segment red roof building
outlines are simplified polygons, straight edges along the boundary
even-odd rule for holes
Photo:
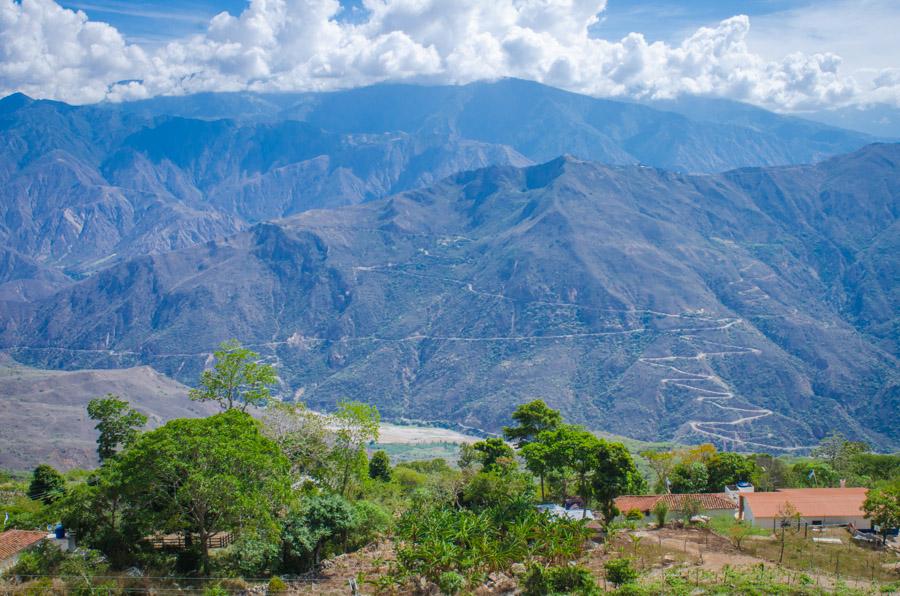
[[[701,513],[708,515],[724,513],[733,514],[737,508],[736,504],[726,497],[724,493],[695,493],[689,494],[637,495],[626,495],[615,498],[615,505],[623,515],[633,509],[639,510],[646,516],[650,515],[657,502],[663,501],[667,505],[670,512],[678,511],[682,509],[686,500],[691,499],[698,501],[700,505]]]
[[[21,553],[31,547],[42,541],[47,537],[47,532],[42,532],[13,529],[0,533],[0,570],[4,570],[14,565]]]
[[[867,528],[871,526],[871,522],[865,518],[862,506],[867,494],[868,488],[806,488],[804,489],[780,489],[774,492],[748,493],[740,495],[740,517],[756,526],[767,527],[775,527],[789,509],[797,513],[791,519],[814,525],[843,525],[852,523],[858,528]]]

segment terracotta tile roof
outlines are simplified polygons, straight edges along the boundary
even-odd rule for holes
[[[716,510],[733,510],[737,508],[736,504],[725,496],[724,493],[697,493],[693,494],[638,495],[631,495],[621,496],[615,499],[615,504],[623,514],[632,509],[638,509],[648,514],[660,500],[666,503],[670,511],[680,510],[685,499],[692,498],[698,500],[701,505],[701,509],[705,511]]]
[[[825,517],[860,517],[864,515],[862,508],[868,489],[864,488],[810,488],[808,489],[781,489],[775,492],[759,493],[745,493],[741,495],[745,500],[745,507],[751,511],[754,518],[771,518],[778,517],[778,512],[787,502],[791,503],[802,517],[816,518]]]
[[[0,534],[0,562],[35,544],[47,536],[47,532],[40,532],[14,529],[8,530]]]

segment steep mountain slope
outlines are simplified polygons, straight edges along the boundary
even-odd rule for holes
[[[163,117],[150,118],[104,107],[76,107],[14,95],[0,101],[0,246],[45,266],[80,276],[131,256],[183,248],[233,233],[257,221],[298,213],[309,208],[352,204],[430,183],[455,172],[495,164],[525,165],[531,162],[509,148],[445,136],[396,133],[353,135],[330,133],[305,123],[286,121],[242,125],[228,120],[210,121]],[[29,283],[30,277],[1,280]]]
[[[147,364],[183,380],[194,380],[216,342],[234,335],[278,363],[285,395],[299,395],[318,408],[348,397],[376,402],[387,416],[450,420],[496,430],[516,402],[537,396],[592,427],[646,439],[712,440],[742,449],[801,449],[834,428],[886,448],[900,445],[897,427],[884,413],[898,411],[896,228],[900,179],[900,145],[875,145],[816,165],[737,170],[720,175],[684,175],[638,166],[612,167],[565,157],[529,168],[494,167],[456,175],[434,186],[351,207],[312,211],[277,222],[261,223],[233,237],[169,253],[132,259],[5,316],[1,343],[21,360],[53,367],[102,367]]]

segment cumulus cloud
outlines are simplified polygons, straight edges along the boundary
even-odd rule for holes
[[[777,59],[765,59],[747,48],[750,19],[737,16],[698,30],[678,44],[650,43],[638,32],[617,40],[593,39],[589,32],[606,6],[606,0],[363,0],[367,17],[349,22],[337,18],[342,10],[338,0],[253,0],[240,15],[222,13],[214,17],[203,34],[175,41],[151,52],[129,43],[111,26],[89,20],[84,13],[63,9],[52,0],[0,0],[0,89],[80,103],[109,99],[115,101],[165,94],[244,90],[325,90],[396,80],[460,83],[505,76],[526,78],[593,95],[644,98],[669,98],[688,93],[727,97],[783,110],[810,109],[849,103],[869,91],[841,72],[841,58],[831,53],[792,53]],[[892,74],[879,78],[882,95],[900,91]]]

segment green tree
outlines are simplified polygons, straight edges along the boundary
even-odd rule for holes
[[[542,502],[545,498],[545,475],[549,470],[551,463],[550,459],[552,452],[549,446],[541,440],[528,442],[521,447],[520,452],[526,463],[526,468],[532,473],[538,476],[540,481],[540,495]]]
[[[656,476],[656,481],[654,487],[656,493],[668,492],[666,481],[672,468],[676,464],[675,453],[668,451],[658,451],[646,450],[639,453],[646,460]]]
[[[541,400],[535,400],[528,403],[519,405],[510,417],[519,425],[503,427],[503,433],[507,440],[515,442],[517,447],[521,447],[533,440],[543,431],[555,429],[562,424],[562,418],[559,412],[550,408]]]
[[[387,482],[391,480],[391,473],[390,460],[388,454],[382,450],[374,452],[369,462],[368,473],[370,478]]]
[[[459,452],[457,460],[457,464],[461,469],[466,470],[470,469],[479,462],[480,457],[480,453],[474,449],[473,443],[462,443],[459,448]]]
[[[799,487],[827,487],[837,485],[839,478],[838,473],[827,463],[823,461],[802,461],[794,464],[791,468],[791,485]]]
[[[62,475],[54,468],[46,464],[41,464],[34,469],[28,491],[28,496],[33,500],[39,500],[46,504],[51,504],[61,497],[65,495],[65,481]]]
[[[205,419],[176,419],[153,431],[141,435],[134,444],[119,455],[113,463],[121,471],[124,488],[131,504],[125,513],[127,523],[143,536],[153,532],[177,532],[197,537],[202,573],[210,572],[209,538],[217,532],[259,529],[273,526],[275,513],[282,508],[289,492],[289,463],[275,443],[260,432],[260,424],[245,413],[233,409]]]
[[[900,527],[900,481],[896,481],[884,487],[869,490],[863,505],[865,517],[881,528],[883,543],[886,543],[886,532],[890,529]]]
[[[706,463],[708,473],[707,492],[720,492],[724,490],[724,486],[734,484],[740,481],[751,481],[757,472],[755,462],[750,458],[733,452],[719,452],[712,456]]]
[[[250,405],[259,406],[265,404],[270,398],[270,387],[277,382],[275,367],[258,361],[259,355],[243,346],[236,340],[232,339],[221,344],[219,349],[213,353],[215,361],[212,370],[206,370],[201,374],[200,386],[189,391],[190,399],[198,401],[213,401],[218,403],[223,410],[238,409],[243,412]]]
[[[472,446],[475,451],[479,453],[479,458],[485,470],[501,464],[514,460],[515,454],[512,448],[500,438],[496,437],[492,437],[475,443]]]
[[[670,476],[670,480],[671,484],[670,488],[673,493],[697,493],[705,491],[709,483],[709,475],[708,470],[705,464],[699,461],[695,461],[691,463],[682,462],[673,467]]]
[[[262,418],[264,434],[276,442],[291,464],[291,472],[295,479],[305,476],[309,476],[318,480],[325,480],[328,473],[330,449],[329,442],[328,418],[310,410],[301,403],[288,403],[275,401],[268,404]]]
[[[614,502],[615,498],[623,494],[644,492],[644,481],[633,461],[629,452],[622,443],[610,442],[600,439],[596,447],[595,461],[591,483],[592,493],[604,518],[604,525],[608,525],[617,515],[616,507]]]
[[[592,492],[590,481],[591,475],[598,467],[598,457],[601,453],[601,440],[581,427],[573,425],[562,425],[557,428],[543,432],[538,435],[538,440],[548,446],[549,452],[547,460],[551,469],[558,470],[568,468],[573,471],[577,480],[578,494],[585,503],[585,510],[589,505]]]
[[[97,440],[97,452],[101,462],[115,455],[119,447],[126,447],[134,441],[148,420],[145,415],[130,407],[129,403],[113,394],[108,394],[103,398],[94,398],[88,404],[87,409],[88,417],[98,422],[95,427],[99,434]]]
[[[336,494],[313,495],[304,500],[299,510],[288,514],[283,524],[282,537],[285,549],[285,563],[291,570],[304,570],[310,566],[316,566],[329,546],[335,546],[344,541],[347,532],[351,530],[356,523],[354,508],[346,499]]]
[[[337,412],[329,418],[334,428],[334,437],[331,457],[337,473],[335,487],[340,494],[346,496],[353,474],[357,471],[364,475],[366,463],[366,444],[378,440],[380,424],[380,414],[375,406],[355,401],[339,402]]]
[[[861,453],[866,453],[871,450],[868,445],[862,442],[850,441],[840,433],[835,432],[821,440],[818,446],[812,450],[811,456],[827,463],[841,478],[845,478],[851,470],[853,457]]]

